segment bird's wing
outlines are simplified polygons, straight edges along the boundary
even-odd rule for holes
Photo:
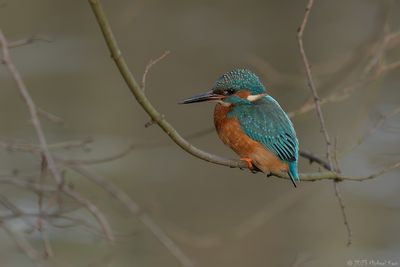
[[[243,105],[238,105],[232,110],[230,115],[236,117],[245,133],[254,140],[259,142],[275,154],[282,160],[288,162],[292,162],[297,161],[299,145],[292,123],[286,114],[282,109],[276,100],[269,96],[267,96],[251,104]]]

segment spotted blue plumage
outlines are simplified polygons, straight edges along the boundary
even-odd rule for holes
[[[224,102],[232,104],[232,109],[228,114],[229,117],[237,118],[244,132],[252,139],[260,143],[276,155],[283,161],[289,163],[289,174],[294,181],[299,181],[298,166],[298,157],[299,145],[293,125],[286,113],[282,109],[277,101],[270,96],[266,95],[258,100],[253,102],[232,94],[232,96],[225,98]],[[223,75],[215,84],[213,90],[216,91],[230,89],[236,92],[243,90],[248,90],[253,95],[267,94],[265,88],[257,76],[247,69],[236,69]]]
[[[236,103],[228,115],[228,116],[237,118],[244,132],[254,140],[259,142],[262,144],[276,155],[283,161],[289,163],[290,175],[295,181],[299,181],[299,177],[297,169],[298,155],[299,145],[294,128],[290,120],[277,101],[270,96],[265,96],[259,100],[252,102],[244,100]]]

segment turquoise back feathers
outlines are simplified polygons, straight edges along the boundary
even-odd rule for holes
[[[237,118],[244,132],[252,139],[262,144],[276,155],[283,161],[289,163],[289,174],[295,181],[299,181],[299,177],[297,168],[299,145],[293,125],[288,117],[276,100],[275,100],[270,96],[266,96],[254,102],[253,102],[234,105],[228,116]]]

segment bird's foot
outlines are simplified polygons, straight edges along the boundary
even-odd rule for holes
[[[248,168],[249,170],[254,171],[253,160],[251,158],[247,158],[243,157],[245,158],[240,158],[241,161],[243,161],[247,162]]]

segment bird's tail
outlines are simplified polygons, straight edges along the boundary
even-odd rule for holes
[[[289,171],[288,173],[291,180],[294,186],[297,187],[297,182],[301,181],[298,173],[298,165],[297,161],[294,161],[289,163]]]

